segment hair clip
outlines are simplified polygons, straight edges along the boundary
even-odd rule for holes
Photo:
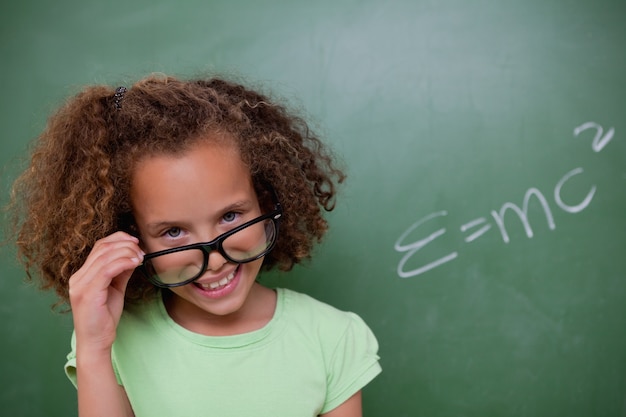
[[[126,91],[127,91],[127,87],[121,86],[116,88],[114,96],[114,104],[117,110],[121,110],[121,102]]]

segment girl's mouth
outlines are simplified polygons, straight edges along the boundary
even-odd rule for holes
[[[235,277],[240,267],[238,267],[227,276],[218,281],[209,283],[193,283],[195,285],[203,290],[208,291],[219,290],[223,288],[229,284]]]

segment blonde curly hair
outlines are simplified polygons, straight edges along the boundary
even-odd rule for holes
[[[328,227],[322,213],[333,209],[336,185],[344,180],[344,173],[336,167],[331,154],[303,119],[291,113],[283,106],[272,102],[269,97],[237,83],[218,78],[184,80],[162,75],[152,75],[137,82],[122,95],[110,86],[89,86],[65,103],[51,118],[35,144],[28,167],[14,183],[11,198],[12,228],[20,259],[24,263],[29,280],[37,279],[42,289],[55,289],[61,303],[68,303],[68,280],[83,264],[96,241],[119,230],[137,235],[129,195],[132,171],[139,158],[158,154],[180,154],[197,142],[222,137],[231,138],[250,170],[257,195],[265,208],[271,205],[271,187],[283,206],[284,214],[276,246],[264,259],[264,269],[288,270],[310,256],[313,245],[321,239]],[[138,302],[155,294],[155,288],[145,279],[130,279],[126,294],[126,302]]]

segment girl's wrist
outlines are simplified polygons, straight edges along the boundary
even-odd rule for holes
[[[92,367],[98,367],[104,364],[111,366],[111,348],[91,348],[87,347],[79,348],[77,345],[76,356],[77,367],[81,366]]]

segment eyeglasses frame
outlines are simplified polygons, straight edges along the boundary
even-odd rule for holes
[[[283,214],[283,210],[280,203],[276,202],[274,206],[274,210],[269,213],[259,216],[218,236],[210,242],[200,242],[150,253],[143,256],[144,262],[137,267],[149,281],[156,286],[163,288],[171,288],[186,285],[196,280],[205,273],[208,265],[209,254],[213,251],[220,253],[224,258],[230,262],[238,264],[248,263],[256,260],[266,255],[274,248],[279,231],[280,220]],[[203,253],[203,263],[200,272],[195,276],[179,283],[169,284],[163,283],[155,280],[146,268],[145,261],[164,255],[194,249],[201,249]],[[224,250],[222,245],[224,240],[236,233],[254,224],[268,219],[273,221],[275,229],[275,237],[271,245],[259,255],[244,261],[237,261],[228,256]]]

